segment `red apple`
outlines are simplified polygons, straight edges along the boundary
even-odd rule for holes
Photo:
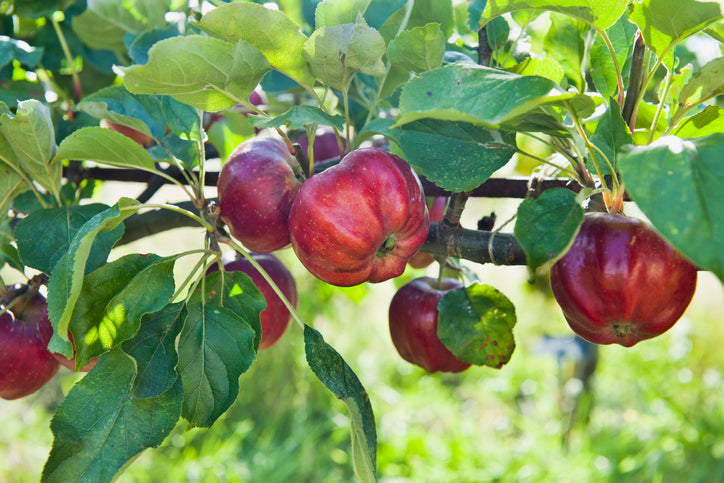
[[[221,216],[228,227],[231,235],[251,250],[257,252],[271,252],[287,246],[290,241],[288,222],[288,217],[291,204],[301,184],[301,171],[295,157],[289,153],[285,143],[277,138],[258,136],[241,143],[230,155],[222,167],[217,184]]]
[[[550,269],[550,281],[554,295],[568,323],[576,334],[592,343],[605,344],[617,343],[629,347],[639,342],[662,334],[675,324],[690,303],[696,288],[697,269],[671,246],[648,224],[635,218],[605,213],[587,213],[570,250]]]
[[[440,222],[443,218],[448,197],[440,196],[435,198],[429,207],[429,212],[430,222]],[[435,259],[431,254],[424,252],[418,252],[409,259],[408,263],[412,268],[421,269],[430,265]]]
[[[470,367],[471,364],[460,360],[442,343],[437,334],[438,322],[438,303],[447,292],[463,285],[460,281],[449,278],[441,278],[439,285],[437,278],[423,277],[414,280],[403,286],[393,296],[389,309],[389,325],[392,342],[402,358],[423,368],[428,372],[460,372]]]
[[[76,371],[76,364],[75,357],[73,359],[69,359],[63,355],[55,352],[51,354],[61,365],[72,371]],[[95,365],[99,357],[94,357],[84,366],[77,371],[82,372],[89,372]],[[75,355],[75,347],[72,335],[69,330],[68,333],[69,339],[73,347],[73,351],[74,357]]]
[[[150,147],[153,143],[153,138],[147,134],[125,125],[110,121],[106,119],[102,119],[100,122],[100,126],[122,134],[128,137],[144,147]]]
[[[58,372],[59,364],[48,349],[47,345],[54,332],[48,317],[46,300],[41,294],[35,293],[20,300],[9,310],[0,315],[0,397],[9,400],[21,398],[33,393],[48,382]]]
[[[240,271],[250,276],[255,285],[261,292],[267,303],[266,309],[261,312],[260,319],[262,330],[262,335],[259,348],[266,349],[272,346],[281,338],[289,323],[291,314],[280,298],[259,271],[245,258],[241,257],[223,264],[226,271]],[[295,280],[289,271],[277,257],[271,254],[251,253],[252,258],[265,270],[292,305],[296,308],[298,297]],[[212,265],[207,273],[219,270],[217,265]]]
[[[301,187],[293,203],[289,216],[289,227],[292,246],[299,260],[313,275],[330,284],[341,286],[351,286],[367,282],[379,282],[401,275],[408,260],[426,240],[429,230],[429,216],[423,189],[417,176],[408,164],[398,156],[377,148],[364,148],[352,152],[344,157],[340,163],[308,179]]]
[[[340,158],[342,154],[337,136],[334,131],[325,129],[319,129],[315,135],[313,145],[314,162],[320,161],[324,161],[336,158]],[[309,140],[306,134],[305,134],[294,140],[294,143],[298,143],[303,153],[307,155],[309,144]],[[346,141],[342,138],[342,147],[346,150]]]

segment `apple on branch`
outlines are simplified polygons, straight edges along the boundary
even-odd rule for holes
[[[425,197],[420,181],[410,166],[401,157],[377,148],[362,148],[354,151],[345,156],[340,163],[312,177],[303,183],[293,202],[289,215],[289,230],[292,246],[301,263],[316,277],[330,284],[341,286],[352,286],[367,282],[380,282],[402,275],[408,261],[425,241],[429,232],[429,216]]]

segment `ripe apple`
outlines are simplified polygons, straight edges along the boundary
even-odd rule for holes
[[[58,372],[59,364],[46,347],[54,331],[48,318],[46,299],[41,294],[35,293],[20,300],[9,310],[0,315],[0,397],[9,400],[21,398],[33,393],[48,382]]]
[[[587,213],[570,250],[551,267],[550,280],[553,293],[568,323],[576,334],[592,343],[605,344],[617,343],[626,347],[632,346],[640,341],[660,335],[674,325],[688,306],[696,289],[697,268],[683,257],[648,224],[635,218],[605,213]]]
[[[289,153],[285,143],[279,139],[265,136],[257,136],[241,143],[230,155],[222,167],[217,183],[219,204],[222,218],[227,225],[232,236],[254,252],[271,252],[287,246],[290,241],[288,222],[288,217],[291,204],[301,184],[301,170],[295,157]]]
[[[421,183],[411,167],[400,157],[377,148],[362,148],[354,151],[344,157],[340,163],[312,177],[303,183],[293,203],[289,216],[289,228],[292,246],[301,263],[315,276],[328,283],[340,286],[352,286],[366,282],[380,282],[400,275],[404,271],[407,261],[426,240],[429,230],[429,215]]]
[[[259,348],[266,349],[272,346],[281,338],[289,323],[291,316],[290,312],[268,282],[264,278],[258,270],[244,257],[242,257],[223,263],[226,271],[240,271],[250,276],[252,280],[264,297],[268,306],[260,313],[260,319],[262,330],[262,335]],[[296,284],[294,279],[290,272],[278,258],[272,254],[251,253],[252,258],[259,263],[272,279],[292,305],[296,308],[298,299]],[[212,265],[207,273],[219,270],[217,265]]]
[[[440,222],[443,218],[448,197],[440,196],[439,197],[435,197],[429,207],[429,214],[430,222]],[[418,252],[409,259],[408,263],[412,268],[421,269],[430,265],[435,259],[431,254],[424,252]]]
[[[150,147],[153,143],[153,138],[147,134],[125,125],[104,119],[100,120],[100,126],[122,134],[128,137],[144,147]]]
[[[336,158],[340,158],[342,154],[337,136],[333,130],[323,129],[319,129],[315,135],[313,145],[314,161],[324,161]],[[306,133],[293,141],[299,144],[302,151],[306,156],[309,145],[309,140]],[[346,140],[342,139],[343,148],[346,149]]]
[[[441,278],[439,285],[437,279],[429,277],[421,277],[410,282],[400,288],[392,298],[389,309],[389,326],[393,344],[402,358],[423,368],[428,372],[460,372],[470,367],[471,364],[460,360],[442,343],[437,334],[438,322],[438,303],[447,292],[463,285],[460,281],[450,278]]]
[[[76,371],[75,364],[76,366],[75,358],[69,359],[62,354],[53,352],[52,355],[61,365],[72,371]],[[95,365],[99,357],[94,357],[84,366],[77,371],[82,372],[89,372]],[[73,353],[75,356],[75,347],[72,335],[69,330],[68,332],[69,339],[73,347]]]

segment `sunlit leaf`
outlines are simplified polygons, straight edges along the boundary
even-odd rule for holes
[[[431,23],[423,26],[404,31],[389,43],[387,50],[388,60],[392,63],[414,72],[423,72],[441,66],[446,46],[446,40],[438,23]]]
[[[601,30],[605,30],[616,22],[624,13],[629,3],[629,0],[600,0],[593,2],[589,0],[557,0],[553,1],[545,0],[502,0],[498,1],[488,1],[480,20],[480,27],[492,19],[506,13],[522,10],[540,10],[561,13],[579,19],[596,27]]]

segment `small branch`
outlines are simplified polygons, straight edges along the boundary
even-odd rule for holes
[[[460,228],[451,230],[444,227],[444,222],[431,224],[430,235],[420,251],[430,253],[434,256],[446,256],[459,258],[482,264],[487,263],[494,263],[498,265],[526,265],[525,253],[514,235],[509,233],[498,233]]]
[[[486,26],[483,26],[478,32],[478,64],[486,67],[491,65],[492,53],[493,53],[488,41],[487,34]]]

